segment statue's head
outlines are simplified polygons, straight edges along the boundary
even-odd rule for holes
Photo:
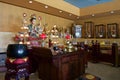
[[[36,17],[34,13],[33,15],[31,15],[30,23],[32,24],[36,24]]]

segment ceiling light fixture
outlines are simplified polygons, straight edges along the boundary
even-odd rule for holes
[[[72,16],[72,14],[69,14],[69,16]]]
[[[111,14],[115,13],[113,12],[115,11],[110,11]]]
[[[46,8],[48,8],[47,4],[45,7]]]
[[[79,17],[78,15],[77,19],[81,18]]]
[[[61,13],[64,12],[60,10],[59,12]]]
[[[32,3],[34,2],[31,0],[29,0],[30,5]]]
[[[95,16],[95,14],[92,14],[92,16]]]

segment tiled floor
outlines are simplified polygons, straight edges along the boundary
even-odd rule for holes
[[[117,67],[117,68],[110,65],[109,64],[99,63],[96,64],[92,63],[89,62],[88,67],[87,69],[86,67],[86,72],[97,76],[101,78],[101,80],[120,80],[120,67]],[[31,75],[30,76],[30,80],[41,80],[39,79],[38,78],[38,74],[36,73]],[[5,72],[1,72],[0,75],[0,80],[4,80],[4,78]],[[23,78],[19,80],[25,80]],[[10,79],[13,80],[15,79]]]
[[[104,63],[99,63],[93,64],[95,63],[89,63],[87,70],[86,68],[86,72],[87,72],[100,77],[101,79],[102,80],[120,80],[120,67],[113,67],[112,65]]]

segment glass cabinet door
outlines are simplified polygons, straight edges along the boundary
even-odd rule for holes
[[[85,22],[84,25],[84,34],[85,38],[93,38],[94,36],[94,32],[93,27],[94,29],[94,23],[92,22]]]
[[[73,34],[74,38],[81,38],[82,36],[82,25],[74,25],[73,30]]]
[[[95,37],[98,38],[105,38],[106,36],[106,29],[105,25],[101,24],[97,25],[95,25]]]
[[[119,36],[118,33],[118,24],[116,23],[110,23],[112,24],[107,24],[107,37],[110,38],[117,38]]]

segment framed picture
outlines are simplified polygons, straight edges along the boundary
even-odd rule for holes
[[[98,38],[105,38],[106,36],[106,29],[105,25],[101,24],[97,25],[95,25],[95,37]]]
[[[110,23],[112,24],[107,24],[107,37],[110,38],[117,38],[119,36],[118,33],[118,24],[116,23]]]
[[[84,25],[84,32],[85,38],[93,38],[94,36],[94,29],[93,31],[94,27],[94,23],[90,21],[91,22],[85,22]]]

